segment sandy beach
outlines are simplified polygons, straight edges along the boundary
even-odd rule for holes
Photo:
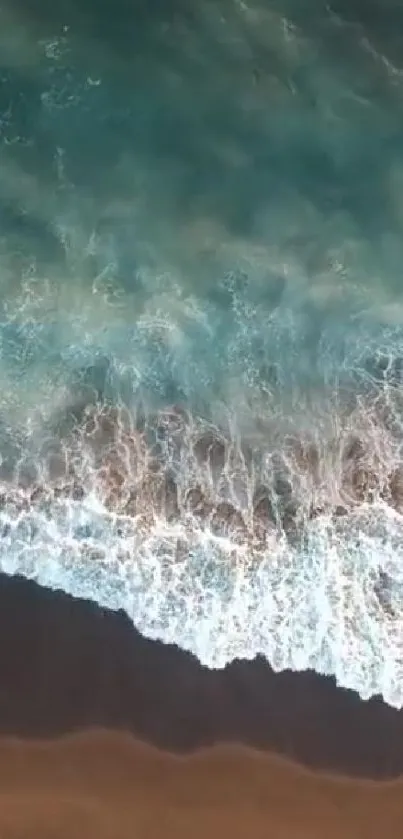
[[[6,839],[19,837],[85,839],[124,839],[135,836],[142,839],[216,836],[291,839],[322,836],[370,839],[383,835],[390,837],[399,835],[403,810],[401,781],[376,785],[370,782],[349,781],[303,771],[292,763],[244,749],[225,747],[204,750],[190,758],[177,758],[140,744],[129,736],[94,733],[61,739],[49,744],[4,739],[0,746],[0,835]]]
[[[298,838],[306,837],[373,837],[398,835],[402,818],[403,715],[379,701],[361,702],[355,695],[312,673],[273,673],[266,661],[237,662],[222,671],[208,671],[183,651],[143,639],[122,613],[110,613],[89,603],[46,590],[21,578],[0,577],[0,839],[63,837],[105,839],[212,836]]]

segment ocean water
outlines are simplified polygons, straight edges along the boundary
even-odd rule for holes
[[[350,2],[207,2],[38,2],[33,16],[30,4],[0,1],[0,569],[126,612],[143,634],[188,648],[209,668],[262,653],[276,670],[314,668],[367,698],[380,694],[390,705],[403,708],[403,97],[403,13],[395,2],[367,2],[364,11]]]

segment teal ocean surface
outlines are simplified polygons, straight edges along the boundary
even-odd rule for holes
[[[275,670],[312,668],[367,698],[378,694],[399,709],[403,704],[403,13],[394,2],[367,2],[360,11],[352,2],[242,1],[71,3],[23,3],[0,3],[0,569],[126,612],[143,635],[180,645],[211,669],[262,654]]]

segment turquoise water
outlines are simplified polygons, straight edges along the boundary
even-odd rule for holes
[[[402,373],[403,343],[402,226],[403,214],[402,71],[398,61],[403,24],[396,9],[369,5],[362,21],[351,6],[311,4],[303,16],[291,3],[202,2],[190,11],[187,4],[126,4],[122,0],[113,6],[39,4],[35,20],[24,5],[0,4],[0,477],[2,482],[0,568],[118,609],[123,607],[143,634],[180,644],[211,668],[262,653],[276,669],[312,667],[367,697],[380,693],[392,706],[403,707],[403,571]],[[86,426],[106,412],[115,430],[95,438]],[[125,477],[111,498],[111,458]],[[204,498],[196,510],[195,491]]]

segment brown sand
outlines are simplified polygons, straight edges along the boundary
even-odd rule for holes
[[[176,837],[274,837],[280,839],[337,837],[369,839],[400,834],[403,817],[403,786],[397,776],[403,772],[403,715],[376,699],[367,703],[316,674],[274,674],[265,661],[237,662],[218,673],[203,669],[195,659],[180,650],[143,639],[124,616],[99,609],[95,605],[42,589],[32,582],[0,576],[0,839],[53,839],[64,836],[70,839],[102,839]]]
[[[59,740],[50,744],[4,740],[0,745],[0,836],[4,839],[55,839],[60,836],[69,839],[151,839],[170,836],[180,839],[196,839],[203,837],[301,839],[330,838],[379,839],[380,834],[386,837],[400,836],[403,813],[403,788],[400,782],[385,784],[344,780],[312,774],[282,760],[231,747],[210,749],[190,758],[173,757],[140,744],[129,737],[98,732]]]

